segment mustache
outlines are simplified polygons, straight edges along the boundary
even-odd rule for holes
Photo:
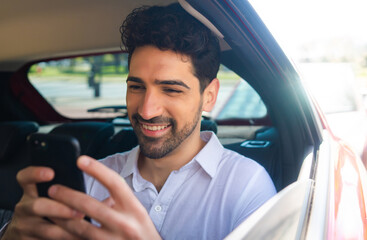
[[[154,117],[150,119],[145,119],[137,113],[136,113],[132,115],[132,119],[133,119],[138,122],[143,123],[168,123],[172,125],[176,122],[171,118],[160,116]]]

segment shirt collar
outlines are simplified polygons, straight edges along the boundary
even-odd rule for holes
[[[205,171],[212,177],[214,176],[217,170],[221,158],[223,147],[216,135],[212,132],[208,131],[202,131],[200,134],[201,139],[207,143],[199,153],[195,156],[193,160],[197,162],[203,169]],[[122,169],[121,176],[125,178],[130,175],[134,173],[138,172],[137,163],[138,158],[140,150],[139,145],[131,150],[131,152],[128,156],[126,164]]]
[[[223,147],[216,135],[212,132],[208,131],[202,131],[200,134],[201,139],[206,142],[208,142],[206,144],[200,152],[195,156],[195,160],[203,169],[205,171],[213,178],[217,172],[218,166],[221,160],[222,153],[224,148]]]
[[[132,179],[132,183],[131,187],[137,192],[140,192],[149,187],[153,189],[155,189],[152,184],[143,178],[140,174],[138,168],[138,159],[140,151],[140,149],[138,145],[137,147],[133,148],[127,158],[126,164],[124,166],[121,172],[121,177],[126,178],[131,175],[133,176]]]
[[[133,148],[128,156],[126,163],[121,172],[121,176],[125,178],[132,174],[133,173],[138,170],[137,167],[137,162],[140,150],[139,146]]]

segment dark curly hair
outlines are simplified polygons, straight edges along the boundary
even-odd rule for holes
[[[180,4],[172,4],[164,7],[160,6],[142,7],[136,9],[131,12],[123,23],[120,28],[122,43],[128,53],[128,63],[130,68],[130,60],[133,53],[136,48],[148,45],[152,45],[162,50],[171,50],[190,57],[194,70],[194,75],[200,80],[200,91],[202,93],[208,84],[216,77],[219,67],[220,55],[219,42],[215,35],[205,26],[181,8]]]

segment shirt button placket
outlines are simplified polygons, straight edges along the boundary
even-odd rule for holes
[[[156,205],[154,208],[155,211],[157,212],[161,212],[162,211],[162,207],[160,205]]]

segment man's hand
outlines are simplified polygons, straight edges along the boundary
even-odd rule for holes
[[[54,173],[52,169],[44,167],[29,167],[20,171],[17,175],[17,179],[23,190],[23,195],[19,203],[16,205],[13,216],[2,239],[78,239],[77,237],[73,237],[70,233],[66,231],[61,227],[46,220],[45,217],[63,219],[82,218],[83,215],[61,203],[47,198],[39,198],[37,190],[36,183],[49,181],[53,179]]]
[[[146,210],[139,201],[121,176],[112,170],[95,160],[87,156],[83,156],[78,159],[78,167],[83,171],[93,177],[106,187],[110,194],[109,198],[101,202],[81,192],[75,191],[60,185],[54,185],[49,190],[49,195],[54,199],[70,207],[84,213],[101,224],[100,228],[88,222],[80,219],[56,219],[52,218],[52,220],[72,234],[82,238],[91,239],[161,239],[157,231]]]

